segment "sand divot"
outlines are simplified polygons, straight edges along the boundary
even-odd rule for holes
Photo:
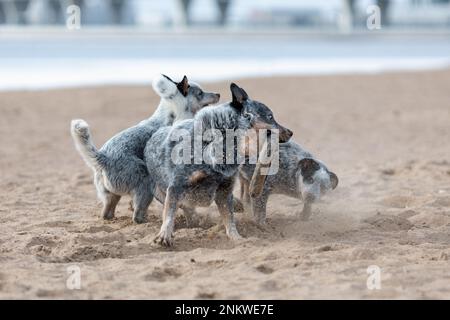
[[[175,268],[167,267],[155,267],[153,271],[150,273],[144,276],[144,280],[147,281],[151,281],[164,282],[170,279],[175,279],[181,276],[182,274],[180,271]]]
[[[373,226],[381,231],[399,231],[403,230],[405,231],[410,230],[414,225],[408,220],[399,216],[390,215],[382,214],[378,214],[363,220],[365,222]]]
[[[260,273],[267,274],[272,274],[275,270],[270,267],[266,265],[263,264],[258,266],[257,265],[256,270],[259,271]]]

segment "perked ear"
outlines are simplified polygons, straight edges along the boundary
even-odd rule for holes
[[[165,75],[161,75],[156,77],[155,77],[152,82],[152,86],[154,90],[161,98],[165,98],[166,99],[176,94],[177,92],[177,85],[170,78]]]
[[[180,91],[182,95],[186,97],[188,93],[189,85],[188,80],[186,76],[187,75],[185,75],[182,80],[182,81],[177,84],[177,87],[179,91]]]
[[[166,75],[162,74],[162,76],[166,78],[168,80],[174,83],[175,83],[171,78]]]
[[[243,106],[244,101],[248,100],[248,96],[244,89],[241,88],[234,83],[231,83],[230,88],[232,95],[232,101],[231,105],[235,108],[239,110],[241,110]]]
[[[320,166],[318,162],[313,159],[309,158],[305,158],[299,161],[299,168],[300,166],[302,176],[305,177],[313,176],[316,171],[320,169]]]

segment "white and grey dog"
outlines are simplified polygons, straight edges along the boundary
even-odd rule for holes
[[[224,147],[231,141],[221,142],[216,154],[208,152],[213,142],[203,135],[208,131],[215,130],[222,137],[226,137],[228,133],[245,132],[258,128],[275,129],[279,131],[279,142],[285,142],[289,140],[293,132],[277,123],[270,108],[260,102],[251,99],[243,89],[232,82],[230,89],[232,96],[232,101],[215,107],[207,107],[198,112],[193,119],[182,121],[173,126],[159,129],[148,141],[144,152],[148,171],[154,176],[156,184],[153,193],[158,189],[161,194],[157,199],[164,200],[163,223],[155,241],[170,247],[173,243],[173,235],[176,211],[182,206],[192,212],[196,207],[207,207],[214,201],[217,206],[228,236],[232,239],[240,238],[235,225],[232,191],[235,179],[240,164],[236,160],[238,149],[238,145],[232,137],[230,150]],[[187,162],[174,160],[180,160],[179,148],[185,141],[189,142],[185,155]],[[200,138],[200,150],[203,155],[199,161],[195,162],[195,141]],[[233,162],[220,161],[230,155]],[[180,132],[186,132],[186,139],[181,139]],[[201,128],[199,132],[195,132],[197,128]]]
[[[304,203],[303,210],[296,213],[301,220],[306,220],[310,217],[312,203],[318,200],[329,191],[336,188],[338,184],[338,178],[335,173],[331,172],[320,160],[315,159],[313,155],[304,149],[298,144],[292,141],[279,145],[279,168],[277,174],[267,176],[264,183],[261,194],[253,198],[249,190],[255,168],[255,165],[249,164],[245,164],[240,167],[241,199],[245,208],[253,213],[256,221],[263,224],[266,218],[266,206],[270,194],[282,194],[299,199],[302,199]]]
[[[153,194],[148,190],[152,190],[155,182],[150,177],[143,159],[144,151],[147,142],[160,127],[171,125],[177,121],[192,118],[196,112],[205,106],[217,103],[221,96],[217,93],[203,91],[200,86],[194,83],[189,83],[186,75],[180,83],[175,82],[165,75],[155,78],[152,84],[154,90],[161,98],[158,108],[151,117],[117,134],[104,144],[102,148],[98,150],[93,143],[88,124],[83,120],[71,120],[71,133],[76,147],[85,162],[94,172],[94,182],[97,190],[97,194],[103,205],[102,215],[104,219],[112,219],[117,205],[121,197],[125,195],[131,195],[134,206],[133,213],[133,222],[142,223],[146,221],[147,209],[153,198]]]

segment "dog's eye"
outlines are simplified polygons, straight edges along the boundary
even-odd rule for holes
[[[271,115],[267,115],[269,116],[267,117],[269,120],[273,120],[273,115],[269,114]]]
[[[249,113],[245,113],[244,115],[245,119],[250,120],[252,117],[253,116]]]

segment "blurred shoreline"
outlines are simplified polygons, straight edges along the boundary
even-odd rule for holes
[[[0,81],[0,90],[38,90],[56,88],[108,85],[133,85],[148,84],[157,73],[165,73],[177,78],[187,74],[194,80],[207,82],[241,78],[298,75],[368,74],[396,71],[414,71],[444,69],[450,67],[450,32],[417,33],[393,30],[349,33],[291,29],[253,29],[243,30],[230,28],[153,30],[133,27],[127,28],[93,27],[72,31],[61,27],[23,28],[2,27],[0,31],[0,67],[2,74]]]

